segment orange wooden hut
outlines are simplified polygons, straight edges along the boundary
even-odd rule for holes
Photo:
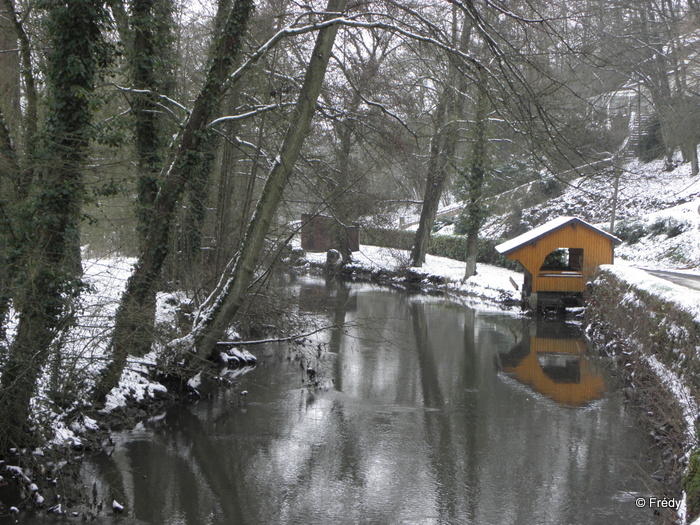
[[[581,299],[587,280],[600,265],[614,263],[614,245],[621,243],[620,239],[578,218],[565,216],[558,218],[497,246],[496,250],[508,258],[519,261],[525,269],[525,278],[522,292],[523,304],[534,309],[543,309],[549,307],[559,307],[581,304]],[[559,254],[559,257],[551,257],[550,254]]]

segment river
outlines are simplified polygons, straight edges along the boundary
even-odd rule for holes
[[[527,319],[513,314],[475,310],[441,298],[375,287],[303,278],[291,283],[301,310],[323,324],[346,322],[346,329],[320,333],[311,348],[281,342],[249,348],[260,358],[258,367],[239,378],[246,397],[234,391],[219,392],[211,398],[177,406],[131,430],[117,433],[111,451],[85,459],[84,480],[109,507],[114,499],[124,505],[124,515],[113,521],[156,524],[425,524],[653,524],[650,510],[635,508],[635,498],[649,495],[644,488],[651,468],[646,456],[651,447],[637,427],[609,373],[610,363],[588,354],[576,325]],[[314,368],[315,377],[308,377],[307,366]]]

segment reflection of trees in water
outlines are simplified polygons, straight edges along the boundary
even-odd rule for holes
[[[413,329],[421,379],[424,408],[438,410],[424,410],[424,439],[436,488],[435,496],[440,522],[451,523],[463,522],[466,518],[471,524],[476,518],[479,497],[477,443],[480,430],[477,425],[479,407],[477,396],[472,395],[481,382],[477,348],[474,310],[462,307],[458,308],[433,307],[414,301],[411,308]],[[450,325],[455,328],[454,332],[458,335],[461,327],[462,340],[447,338],[444,328]],[[462,417],[455,418],[452,414],[452,410],[459,410]]]
[[[386,291],[355,294],[357,290],[334,282],[323,312],[330,324],[348,322],[350,334],[326,331],[328,372],[335,380],[335,389],[299,388],[298,366],[287,364],[284,352],[265,360],[247,380],[251,393],[247,414],[237,403],[236,395],[222,395],[168,413],[143,440],[120,444],[111,459],[90,462],[95,467],[103,499],[125,495],[127,510],[146,522],[276,523],[333,521],[342,522],[398,522],[427,516],[443,523],[460,523],[527,522],[536,523],[545,511],[551,522],[579,522],[581,507],[602,504],[600,498],[617,490],[623,467],[619,450],[600,443],[624,443],[615,412],[564,410],[552,403],[540,403],[496,378],[494,362],[504,368],[522,363],[531,353],[534,336],[517,332],[521,319],[481,316],[464,307],[449,307]],[[572,502],[571,493],[590,503]],[[357,322],[374,317],[377,323]]]
[[[97,457],[88,462],[87,471],[97,480],[99,496],[108,509],[113,498],[125,505],[127,516],[136,517],[146,523],[200,523],[202,516],[202,509],[206,509],[214,521],[231,520],[238,522],[244,518],[235,502],[239,501],[241,479],[225,458],[211,453],[207,424],[200,416],[183,409],[175,418],[172,414],[160,422],[162,427],[139,437],[129,433],[122,434],[121,438],[129,441],[122,443],[118,441],[111,458]],[[187,434],[172,432],[172,424],[180,428],[188,428]],[[192,440],[191,435],[201,435],[204,439]],[[222,499],[221,494],[229,495]]]

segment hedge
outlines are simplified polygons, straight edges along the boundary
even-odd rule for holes
[[[394,230],[378,228],[363,228],[361,232],[361,242],[365,244],[404,250],[411,250],[415,239],[415,232],[403,230]],[[466,261],[467,246],[466,237],[450,235],[432,235],[428,253],[432,255],[446,257],[464,262]],[[521,270],[520,264],[515,261],[507,259],[495,250],[495,246],[503,240],[479,239],[477,262],[494,265],[515,270]]]

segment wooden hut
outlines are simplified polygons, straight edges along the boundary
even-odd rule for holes
[[[337,233],[333,228],[342,228],[343,234],[347,236],[347,240],[350,251],[359,251],[359,230],[357,226],[352,226],[346,227],[339,224],[337,220],[331,217],[319,215],[313,216],[306,214],[302,214],[301,245],[304,250],[314,252],[320,252],[338,248],[337,243],[334,237]]]
[[[522,294],[524,306],[528,306],[534,309],[543,309],[549,307],[559,307],[581,304],[581,295],[588,279],[601,264],[612,264],[614,259],[614,245],[621,243],[620,239],[576,217],[560,217],[515,238],[496,246],[496,250],[508,258],[519,261],[525,269],[525,276]]]

